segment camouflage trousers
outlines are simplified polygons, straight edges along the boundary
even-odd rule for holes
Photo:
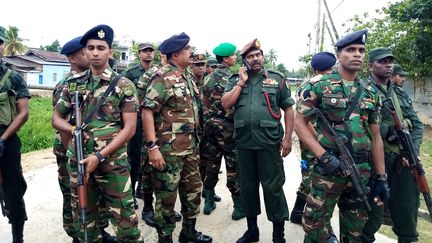
[[[420,193],[410,167],[402,167],[400,156],[398,154],[391,152],[385,152],[386,171],[388,178],[388,183],[390,190],[390,197],[388,202],[388,206],[393,225],[392,229],[399,239],[405,242],[414,242],[418,241],[417,223],[418,215],[418,209],[420,204],[419,197]],[[377,232],[381,225],[383,216],[384,206],[379,207],[372,203],[372,210],[368,214],[369,218],[363,230],[363,242],[374,242],[375,240],[374,234]]]
[[[311,182],[310,178],[311,170],[314,160],[314,155],[308,150],[304,148],[301,142],[300,141],[301,155],[301,159],[302,161],[300,163],[302,179],[299,187],[297,193],[298,196],[304,199],[306,199],[306,198],[310,192],[310,188]]]
[[[333,176],[323,175],[319,174],[319,165],[314,165],[313,170],[310,176],[311,182],[311,191],[306,199],[307,203],[303,218],[303,228],[305,232],[304,242],[326,242],[329,234],[330,222],[336,204],[338,204],[339,210],[340,238],[341,242],[361,242],[361,236],[363,227],[368,218],[364,204],[361,200],[353,187],[349,177]],[[371,170],[369,163],[361,163],[356,165],[362,178],[362,183],[366,186],[369,179]]]
[[[227,187],[234,196],[240,193],[240,188],[236,179],[236,147],[235,141],[232,136],[233,134],[233,123],[218,119],[213,118],[208,121],[205,132],[205,139],[202,140],[205,142],[200,145],[200,162],[206,164],[205,176],[203,185],[205,190],[213,190],[218,182],[218,176],[223,156],[225,160],[227,175]]]
[[[100,230],[96,222],[103,215],[108,215],[117,236],[121,242],[143,242],[140,230],[138,228],[138,218],[133,207],[133,203],[130,174],[129,175],[130,165],[126,159],[121,159],[115,160],[110,158],[105,162],[100,164],[97,168],[91,175],[86,186],[87,204],[86,212],[88,231],[88,242],[102,242]],[[69,167],[72,202],[72,211],[76,229],[79,229],[79,239],[84,240],[83,229],[80,219],[78,204],[77,187],[77,164],[75,160],[70,160]],[[107,208],[105,212],[100,208]]]
[[[151,165],[149,164],[148,153],[147,149],[143,146],[141,152],[141,167],[140,171],[141,173],[141,177],[142,187],[143,193],[153,193],[153,188],[151,179],[152,169]]]
[[[174,208],[178,194],[179,194],[181,205],[181,213],[183,216],[183,220],[197,217],[199,213],[199,208],[201,201],[202,184],[199,172],[199,157],[196,151],[195,153],[182,156],[175,156],[164,154],[165,165],[163,170],[152,170],[152,181],[154,188],[154,192],[156,197],[154,222],[155,222],[157,230],[160,235],[170,235],[174,231],[176,222]]]

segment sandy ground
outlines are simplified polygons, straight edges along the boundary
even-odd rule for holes
[[[24,238],[26,242],[42,243],[51,242],[55,243],[60,242],[71,242],[71,238],[67,236],[62,227],[61,210],[62,204],[61,193],[57,181],[57,165],[50,149],[23,154],[23,164],[26,180],[28,184],[28,189],[25,195],[25,200],[29,218],[25,226]],[[242,235],[246,228],[246,220],[233,221],[230,217],[232,210],[232,201],[228,190],[225,185],[226,181],[226,174],[224,169],[215,192],[222,196],[222,201],[218,203],[215,211],[210,215],[205,215],[201,212],[198,218],[197,229],[206,233],[212,236],[215,242],[220,242],[225,243],[234,242]],[[291,209],[295,200],[296,191],[300,181],[300,170],[297,156],[299,151],[295,149],[285,160],[285,171],[287,180],[284,187],[286,198]],[[261,235],[260,236],[260,242],[271,242],[272,228],[272,224],[267,220],[264,207],[263,200],[261,200],[262,208],[263,213],[258,218]],[[304,234],[303,230],[301,226],[286,222],[285,227],[285,231],[287,242],[302,242]],[[5,218],[0,218],[0,243],[11,242],[10,227]],[[142,231],[146,242],[157,242],[157,235],[154,229],[145,225],[141,219],[139,227]],[[381,235],[377,235],[377,242],[397,242]],[[336,211],[332,223],[337,235],[338,229],[337,210]],[[178,223],[174,235],[174,241],[177,241],[181,225],[182,224]],[[140,207],[137,211],[138,215],[141,215],[142,205],[142,201],[139,199]],[[178,202],[175,209],[179,210],[180,206]]]

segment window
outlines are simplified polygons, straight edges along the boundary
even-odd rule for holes
[[[123,52],[121,54],[121,60],[123,60],[123,61],[127,59],[126,54],[127,53]]]
[[[57,81],[57,73],[53,73],[53,83],[56,83]]]

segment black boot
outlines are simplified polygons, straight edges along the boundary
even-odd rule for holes
[[[170,235],[164,235],[158,234],[158,243],[173,243],[172,237],[171,233]]]
[[[248,228],[247,230],[240,239],[237,240],[236,243],[243,243],[258,242],[259,240],[259,229],[257,225],[257,218],[256,216],[254,217],[247,217],[247,224]]]
[[[199,243],[208,243],[212,242],[212,238],[209,236],[202,234],[204,233],[198,232],[195,228],[196,222],[196,218],[192,219],[183,219],[183,222],[182,229],[179,236],[179,242],[182,243],[192,242]]]
[[[284,229],[285,221],[281,221],[283,222],[273,222],[273,242],[276,243],[284,243],[286,242],[284,236]]]
[[[181,221],[182,217],[181,213],[180,213],[176,211],[174,212],[175,214],[175,221],[177,222]]]
[[[131,184],[132,188],[132,193],[134,204],[134,209],[138,209],[138,205],[135,195],[135,190],[136,182],[137,182],[136,180],[132,180],[132,186]]]
[[[152,203],[153,201],[153,193],[149,193],[145,192],[144,194],[143,192],[143,198],[144,204],[142,214],[142,218],[147,225],[151,227],[155,227],[154,218],[154,211]]]
[[[21,223],[13,223],[11,224],[12,230],[12,235],[13,239],[12,243],[24,243],[23,238],[24,222],[19,222]]]
[[[72,243],[80,243],[79,239],[75,237],[74,236]]]
[[[139,178],[141,179],[138,179],[138,183],[135,191],[135,198],[143,199],[144,195],[143,197],[143,190],[141,176],[142,176],[140,173]]]
[[[290,221],[293,223],[298,224],[302,224],[302,218],[304,210],[306,203],[305,199],[298,195],[297,195],[294,207],[291,213],[290,217]]]
[[[110,234],[103,229],[101,227],[100,232],[101,230],[102,239],[102,243],[118,243],[119,241],[117,237],[115,236],[110,235]]]

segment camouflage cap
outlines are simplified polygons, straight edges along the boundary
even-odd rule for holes
[[[146,49],[150,49],[154,50],[154,48],[152,44],[148,42],[144,42],[146,43],[140,43],[139,46],[139,51]]]
[[[392,51],[390,48],[382,47],[378,47],[370,50],[368,54],[369,60],[369,62],[374,62],[372,61],[380,60],[385,58],[390,57],[394,58]]]
[[[193,57],[193,63],[206,63],[207,61],[207,59],[205,55],[203,54],[194,54]]]
[[[214,57],[211,56],[208,58],[207,65],[211,66],[219,64],[218,63],[216,59]]]
[[[253,50],[260,50],[261,45],[258,39],[256,37],[255,39],[246,44],[243,48],[240,53],[243,57],[244,56],[249,52]]]
[[[6,31],[4,27],[0,26],[0,40],[4,41],[2,42],[6,41],[5,32]]]
[[[400,65],[398,64],[394,64],[393,71],[393,75],[398,74],[403,76],[407,76],[409,73],[404,71]]]
[[[106,41],[111,48],[114,36],[114,32],[112,28],[110,26],[101,24],[103,25],[98,25],[92,28],[85,33],[82,38],[80,42],[83,46],[86,46],[87,42],[89,39],[102,40]]]

